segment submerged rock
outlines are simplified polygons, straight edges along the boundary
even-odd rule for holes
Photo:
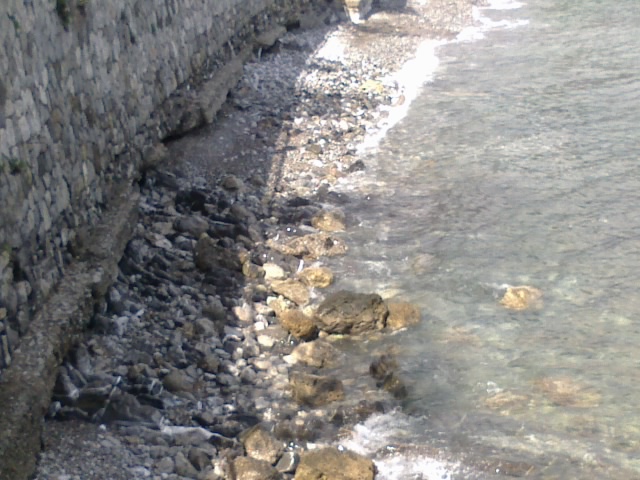
[[[301,456],[301,460],[295,475],[295,480],[317,480],[321,479],[342,480],[372,480],[375,478],[376,470],[374,463],[368,458],[348,450],[341,451],[333,447],[328,447],[317,450],[307,451]]]
[[[389,315],[387,319],[387,327],[393,330],[397,330],[418,324],[421,319],[421,312],[417,306],[406,302],[391,302],[387,304]]]
[[[295,347],[291,354],[285,360],[294,364],[299,363],[317,368],[332,367],[336,366],[342,361],[344,354],[330,343],[325,340],[318,339],[311,342],[303,343]]]
[[[545,377],[537,380],[534,383],[535,388],[547,398],[551,402],[556,405],[573,407],[578,408],[590,408],[598,406],[601,401],[601,394],[593,389],[570,378],[566,377]]]
[[[302,372],[291,372],[289,378],[293,398],[300,404],[315,407],[322,406],[344,398],[344,388],[342,382],[334,377],[315,375]]]
[[[328,296],[319,306],[316,313],[320,329],[332,334],[358,334],[378,330],[385,328],[389,312],[387,307],[380,296],[376,294],[364,294],[345,291],[340,291]]]
[[[390,354],[385,354],[375,359],[371,364],[369,370],[371,375],[376,381],[377,386],[390,393],[397,398],[405,398],[408,392],[405,383],[401,378],[398,372],[398,364],[396,358]]]
[[[347,245],[341,240],[326,233],[322,232],[321,233],[311,234],[287,240],[283,243],[279,243],[273,240],[267,241],[267,246],[285,255],[290,255],[307,259],[317,259],[323,256],[336,256],[345,254],[347,251]]]
[[[528,286],[508,286],[499,303],[508,309],[520,311],[532,308],[540,308],[542,305],[542,291],[534,287]]]

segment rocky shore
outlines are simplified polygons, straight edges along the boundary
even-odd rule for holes
[[[392,76],[428,37],[451,37],[472,20],[471,1],[380,1],[366,22],[355,27],[334,15],[329,25],[287,33],[272,46],[257,51],[213,126],[168,144],[156,153],[164,160],[141,179],[140,220],[122,258],[118,278],[85,338],[61,367],[46,426],[36,479],[256,479],[375,478],[375,464],[365,457],[329,445],[343,430],[373,413],[393,408],[408,388],[396,373],[391,354],[371,359],[370,375],[357,379],[344,378],[339,368],[346,360],[335,341],[346,335],[369,337],[409,327],[420,320],[420,312],[410,304],[386,302],[374,292],[349,292],[332,290],[333,274],[322,262],[327,257],[349,254],[340,233],[350,226],[341,206],[350,200],[332,190],[337,181],[366,169],[357,147],[386,120],[392,110],[405,102],[403,87]]]

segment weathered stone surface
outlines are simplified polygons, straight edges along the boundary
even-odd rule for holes
[[[276,470],[269,462],[249,457],[239,457],[233,460],[233,478],[236,480],[278,480],[282,478],[281,473]]]
[[[317,480],[321,479],[342,480],[374,480],[376,472],[375,466],[371,460],[363,456],[347,450],[341,451],[333,447],[327,447],[317,450],[313,450],[306,452],[301,456],[301,460],[295,475],[295,480]]]
[[[284,446],[282,442],[277,440],[261,426],[258,425],[241,434],[241,440],[246,452],[247,456],[260,460],[266,461],[271,465],[275,465],[283,452]]]
[[[307,287],[300,282],[292,279],[281,281],[275,281],[271,283],[271,287],[274,292],[301,306],[306,305],[310,299],[310,295]]]
[[[319,306],[316,312],[319,328],[329,333],[348,334],[358,334],[383,329],[386,325],[388,314],[388,309],[380,296],[376,294],[363,294],[346,291],[340,291],[328,296]]]
[[[404,302],[387,302],[389,313],[387,320],[387,327],[393,330],[397,330],[418,324],[421,319],[421,313],[419,308],[415,305]]]
[[[286,274],[283,268],[278,265],[274,263],[266,263],[262,266],[265,273],[265,280],[271,281],[272,280],[282,280],[286,278]]]
[[[542,305],[542,291],[534,287],[528,286],[508,286],[499,303],[508,309],[518,311],[526,310],[532,308],[540,308]]]
[[[291,255],[308,259],[317,259],[323,256],[336,256],[345,254],[348,250],[346,245],[342,240],[323,232],[322,233],[312,234],[294,238],[282,243],[270,240],[266,243],[269,247],[286,255]]]
[[[327,288],[333,283],[334,277],[333,273],[328,267],[309,267],[302,270],[298,275],[301,281],[310,287],[321,288]]]
[[[309,374],[304,372],[291,372],[289,378],[293,398],[300,404],[315,407],[319,407],[344,398],[344,388],[342,382],[334,377]]]
[[[283,327],[292,334],[295,338],[303,340],[311,340],[317,336],[318,329],[314,321],[305,315],[301,310],[289,309],[280,313],[278,317]]]

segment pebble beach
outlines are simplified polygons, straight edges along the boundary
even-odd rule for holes
[[[313,479],[319,466],[341,465],[348,478],[375,478],[375,465],[369,459],[332,447],[345,430],[376,412],[393,410],[404,387],[401,380],[389,375],[393,359],[377,359],[365,379],[341,378],[339,366],[348,360],[335,341],[345,335],[384,335],[420,320],[411,305],[391,305],[372,292],[358,293],[332,291],[333,275],[322,259],[350,254],[340,234],[350,225],[341,208],[350,199],[334,189],[336,184],[367,169],[363,154],[399,119],[426,78],[419,79],[439,41],[450,39],[473,21],[472,1],[430,2],[414,1],[379,2],[363,24],[353,25],[340,10],[332,13],[320,25],[288,32],[271,48],[258,50],[212,125],[167,143],[162,155],[167,160],[141,178],[140,221],[121,261],[118,278],[83,341],[61,367],[43,438],[43,450],[35,478],[39,480],[122,479]],[[352,318],[344,312],[355,305],[359,313]]]

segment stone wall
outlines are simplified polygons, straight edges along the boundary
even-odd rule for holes
[[[0,3],[0,214],[0,371],[11,363],[12,354],[39,309],[55,289],[74,258],[82,260],[88,230],[96,225],[114,202],[115,192],[135,183],[143,166],[161,155],[160,140],[213,119],[238,71],[238,64],[256,36],[293,22],[300,11],[315,2],[308,0],[5,0]],[[205,91],[204,96],[195,96],[194,90]]]

